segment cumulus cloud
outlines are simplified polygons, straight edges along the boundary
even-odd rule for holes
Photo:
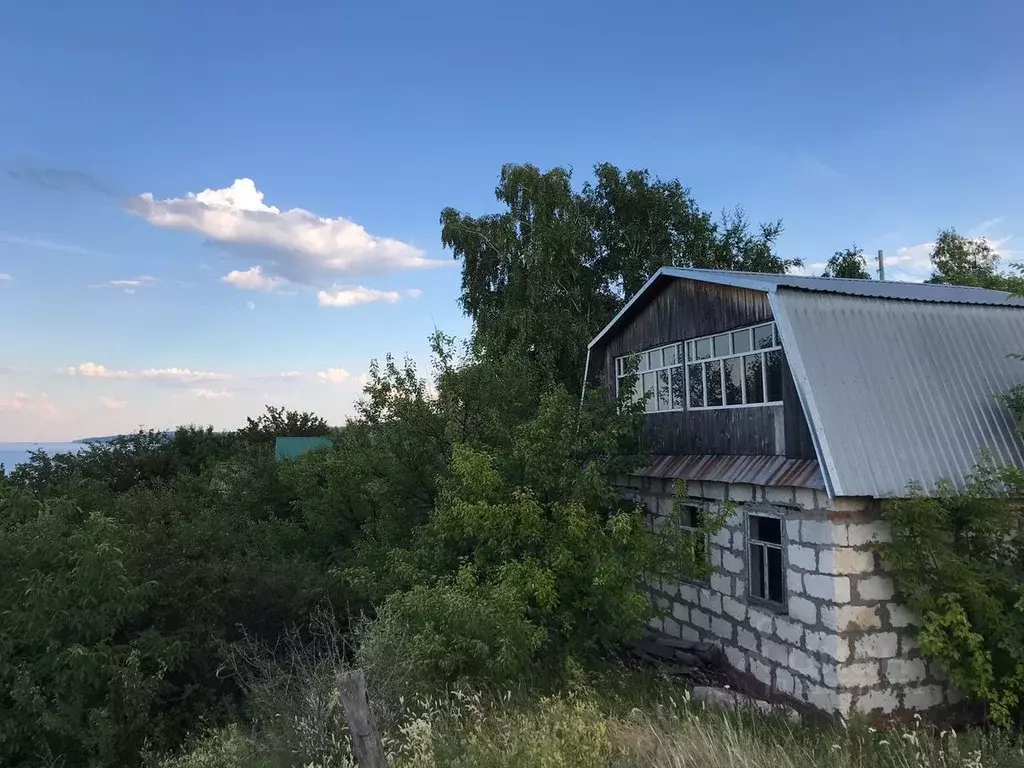
[[[57,409],[52,399],[46,394],[32,395],[21,392],[16,392],[7,396],[0,396],[0,412],[18,412],[36,414],[45,417],[51,417],[56,415]]]
[[[113,397],[101,396],[100,401],[103,406],[108,409],[113,410],[123,409],[127,404],[126,400],[121,400]]]
[[[10,281],[14,278],[9,274],[4,273],[0,273],[0,281]]]
[[[399,301],[401,297],[397,291],[383,291],[356,286],[349,288],[336,288],[330,291],[320,290],[317,295],[318,304],[322,307],[350,307],[362,304],[377,302],[395,303]]]
[[[212,372],[173,367],[169,368],[152,368],[135,371],[108,368],[103,365],[90,362],[87,362],[61,369],[67,375],[89,378],[123,380],[143,380],[172,382],[184,384],[195,384],[213,381],[225,380],[231,378],[230,374]]]
[[[242,177],[223,189],[208,189],[179,198],[157,199],[149,192],[125,200],[126,209],[156,227],[196,232],[218,245],[270,255],[275,275],[296,283],[321,287],[338,278],[447,265],[451,262],[428,259],[422,250],[399,240],[372,235],[362,226],[346,218],[320,216],[301,208],[283,209],[264,203],[264,196],[252,179]]]
[[[261,267],[257,265],[245,270],[233,270],[223,277],[221,281],[241,290],[256,290],[271,292],[288,284],[288,280],[278,276],[269,276],[264,274]]]
[[[350,378],[349,372],[341,368],[330,368],[316,373],[316,378],[319,382],[336,384],[344,382]]]
[[[201,388],[194,388],[189,391],[194,395],[201,398],[211,400],[230,399],[234,398],[234,393],[224,389],[216,390]]]

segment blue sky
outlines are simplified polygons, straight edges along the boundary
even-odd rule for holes
[[[438,212],[448,204],[475,214],[497,210],[492,191],[502,162],[572,166],[580,182],[600,160],[681,179],[711,211],[742,205],[753,220],[784,219],[781,253],[817,263],[854,241],[870,252],[885,248],[892,275],[915,280],[927,274],[927,245],[941,226],[989,237],[1010,260],[1024,242],[1024,6],[1016,2],[708,3],[521,2],[512,6],[462,2],[301,3],[181,2],[160,4],[98,0],[93,3],[16,3],[5,9],[0,61],[0,307],[0,440],[54,440],[187,422],[234,426],[269,402],[316,410],[338,423],[349,413],[370,359],[391,352],[426,361],[426,337],[434,326],[463,335],[469,328],[456,305],[460,271],[439,243]]]

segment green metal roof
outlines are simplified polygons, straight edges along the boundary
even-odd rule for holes
[[[332,446],[332,441],[326,437],[277,437],[275,441],[275,457],[278,461],[295,458],[312,449]]]

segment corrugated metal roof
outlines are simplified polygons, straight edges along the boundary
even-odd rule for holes
[[[745,483],[769,486],[791,486],[818,489],[826,489],[817,460],[790,459],[783,456],[769,456],[660,455],[652,457],[652,464],[631,474],[640,476],[735,483]]]
[[[972,302],[957,306],[791,289],[781,285],[771,298],[774,314],[831,495],[884,497],[903,494],[911,481],[919,481],[927,492],[934,492],[941,477],[961,486],[983,448],[991,451],[998,460],[1024,465],[1024,445],[1009,412],[993,395],[1024,381],[1024,364],[1006,356],[1024,351],[1024,315],[1017,300],[1004,307],[980,306],[989,302]]]

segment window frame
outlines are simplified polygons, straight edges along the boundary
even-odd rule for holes
[[[744,557],[746,565],[747,598],[748,602],[769,608],[778,613],[786,613],[788,609],[788,560],[787,553],[788,545],[785,514],[778,510],[761,507],[745,509],[745,526]],[[751,547],[756,545],[762,548],[763,554],[764,571],[761,575],[767,588],[769,573],[767,550],[774,549],[780,552],[779,560],[781,591],[781,602],[754,594],[753,587],[754,566]],[[755,517],[779,520],[780,540],[778,544],[754,538],[751,532],[751,519]]]
[[[681,506],[687,509],[696,511],[701,515],[706,516],[709,508],[709,502],[699,499],[686,499],[681,502]],[[680,578],[680,582],[706,587],[710,584],[710,575],[706,578],[702,579],[684,578]],[[704,551],[708,565],[713,569],[711,558],[711,536],[706,533]],[[681,530],[696,532],[700,529],[692,525],[685,525],[680,522],[676,526]],[[697,542],[695,536],[694,545],[696,546]]]
[[[645,398],[644,409],[645,414],[751,408],[784,404],[780,385],[777,400],[768,400],[769,393],[768,354],[776,351],[783,360],[784,354],[776,321],[773,320],[662,345],[613,358],[616,396],[621,396],[622,384],[632,359],[638,358],[637,374],[641,398]],[[746,358],[756,356],[760,359],[761,391],[764,400],[760,402],[747,402]],[[726,403],[728,390],[725,360],[736,360],[741,368],[740,385],[741,403]],[[720,381],[721,405],[708,405],[708,378],[703,374],[707,363],[717,363]],[[701,405],[690,405],[691,365],[701,366]],[[771,346],[760,348],[754,347],[755,331],[766,327],[771,327]],[[659,387],[662,371],[666,374],[668,382],[668,407],[660,407]],[[714,355],[715,338],[727,337],[728,354]],[[747,334],[749,349],[736,353],[736,334]],[[644,386],[644,374],[650,373],[654,379],[653,395],[648,400]],[[708,342],[710,356],[696,359],[696,346],[703,342]],[[675,380],[682,374],[682,391],[677,408]],[[674,350],[674,364],[665,366],[665,350]],[[656,354],[662,365],[653,368],[649,366],[652,354]],[[653,400],[654,408],[648,407]]]

